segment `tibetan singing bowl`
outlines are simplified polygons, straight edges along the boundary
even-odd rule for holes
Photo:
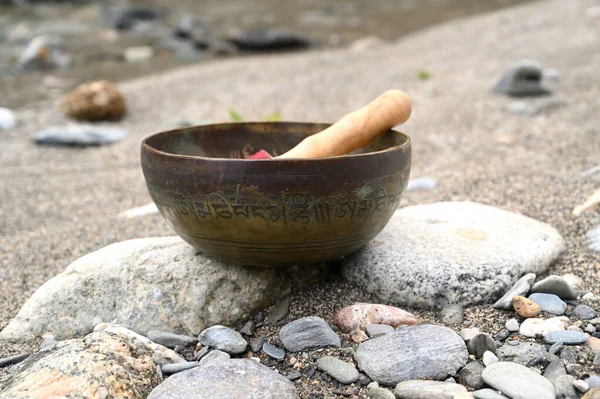
[[[145,139],[141,147],[141,163],[148,190],[163,217],[178,235],[201,252],[222,260],[239,264],[261,266],[282,266],[296,264],[310,264],[340,258],[359,249],[376,236],[386,225],[399,204],[409,179],[411,160],[410,137],[391,129],[358,150],[343,156],[314,159],[287,159],[251,160],[245,159],[262,148],[275,156],[286,152],[305,138],[330,126],[325,124],[276,122],[272,123],[228,123],[189,127],[155,134]]]

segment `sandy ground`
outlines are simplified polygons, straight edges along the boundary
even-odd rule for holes
[[[129,103],[129,116],[118,125],[129,130],[130,136],[114,146],[86,149],[37,147],[30,138],[37,129],[66,122],[53,103],[42,103],[18,110],[19,128],[0,134],[1,235],[0,240],[0,328],[4,327],[34,290],[80,256],[111,243],[132,238],[174,234],[158,215],[126,220],[115,217],[119,212],[150,202],[139,164],[139,143],[146,135],[174,127],[183,121],[227,121],[230,106],[250,119],[259,119],[278,110],[284,120],[332,122],[391,87],[405,90],[414,102],[414,114],[403,130],[413,138],[413,177],[432,176],[440,181],[434,191],[407,193],[401,206],[447,200],[473,200],[519,212],[555,226],[567,240],[567,250],[550,271],[554,273],[573,272],[584,279],[586,288],[600,291],[600,255],[585,250],[583,233],[600,223],[600,211],[572,217],[572,208],[590,196],[600,183],[580,174],[600,162],[600,20],[588,17],[587,8],[600,5],[600,0],[549,0],[463,20],[458,20],[367,51],[340,50],[231,60],[204,64],[154,76],[148,76],[120,85]],[[533,58],[560,72],[559,80],[551,84],[555,94],[548,98],[524,100],[543,110],[534,116],[513,115],[504,110],[513,100],[489,91],[506,67],[521,58]],[[326,285],[293,294],[292,316],[318,314],[331,320],[333,310],[367,296],[344,284],[341,295],[320,296],[328,290]],[[508,317],[501,312],[475,309],[469,311],[464,325],[481,325],[485,317],[493,328]],[[18,353],[28,348],[0,343],[0,357]],[[517,142],[511,146],[494,141],[495,134],[514,134]],[[423,82],[416,76],[421,68],[432,72],[432,79]],[[434,316],[420,312],[426,319]]]

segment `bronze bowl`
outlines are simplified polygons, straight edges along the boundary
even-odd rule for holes
[[[243,265],[278,266],[318,263],[342,257],[359,249],[376,236],[388,222],[405,192],[410,173],[411,157],[410,138],[402,133],[390,130],[359,150],[344,156],[316,159],[248,160],[244,158],[263,148],[274,156],[286,152],[306,137],[321,131],[330,125],[309,123],[270,122],[266,123],[230,123],[195,126],[159,133],[146,138],[141,144],[141,163],[148,190],[163,217],[178,235],[201,252],[218,259]]]

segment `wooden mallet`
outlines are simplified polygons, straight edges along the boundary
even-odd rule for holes
[[[271,157],[267,151],[261,150],[247,159],[293,159],[320,158],[344,155],[366,145],[376,137],[407,121],[412,111],[412,106],[409,98],[404,92],[397,90],[388,90],[367,105],[346,115],[340,120],[326,129],[306,138],[288,152],[276,157]]]

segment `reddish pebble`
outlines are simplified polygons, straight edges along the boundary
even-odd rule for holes
[[[386,305],[376,304],[358,303],[339,310],[335,316],[334,321],[344,332],[350,332],[356,329],[365,329],[368,324],[382,324],[389,325],[395,328],[401,325],[414,325],[419,324],[418,318],[410,313],[398,308]]]

